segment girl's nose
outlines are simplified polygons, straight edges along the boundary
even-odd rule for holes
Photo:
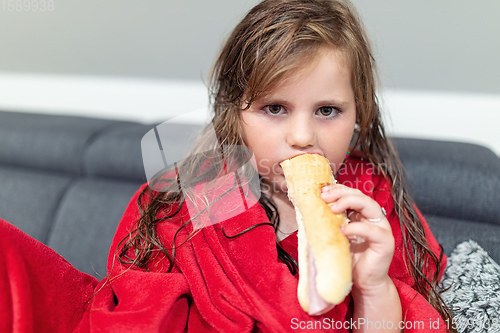
[[[302,147],[314,146],[316,141],[316,134],[314,128],[314,122],[309,115],[299,115],[297,114],[291,117],[287,123],[287,143],[291,146]]]

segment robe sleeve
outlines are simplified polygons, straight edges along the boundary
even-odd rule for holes
[[[94,277],[79,271],[49,247],[31,237],[14,226],[0,219],[0,332],[72,332],[82,318],[86,303],[93,293],[94,289],[98,282]]]
[[[381,176],[373,178],[375,183],[379,184],[373,192],[373,197],[386,211],[388,220],[391,226],[395,240],[395,250],[392,262],[389,269],[389,275],[398,291],[401,302],[405,332],[447,332],[447,328],[446,323],[434,307],[419,293],[415,290],[415,283],[409,272],[409,267],[411,264],[408,259],[404,259],[405,254],[404,243],[399,218],[395,211],[390,189],[391,189],[391,184]],[[429,247],[438,258],[442,256],[439,279],[441,278],[446,266],[447,259],[442,250],[439,244],[433,235],[425,219],[418,209],[415,207],[420,220],[424,229]],[[428,279],[434,272],[431,268],[426,272]]]

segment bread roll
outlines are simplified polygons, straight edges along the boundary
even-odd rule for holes
[[[340,232],[340,227],[348,222],[344,214],[334,214],[330,208],[320,197],[322,187],[328,185],[336,183],[328,160],[324,157],[317,154],[303,154],[281,162],[288,189],[288,196],[294,206],[298,225],[299,281],[297,294],[299,302],[304,310],[312,315],[322,314],[343,301],[350,291],[352,286],[352,272],[349,240]]]

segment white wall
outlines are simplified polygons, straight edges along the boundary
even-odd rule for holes
[[[84,115],[144,121],[160,121],[176,114],[205,107],[207,97],[203,81],[222,41],[239,19],[257,0],[214,0],[210,1],[194,0],[181,1],[151,0],[147,2],[135,0],[80,0],[68,1],[54,0],[54,11],[37,12],[26,10],[12,11],[0,4],[0,109],[21,110]],[[355,0],[374,44],[374,51],[378,61],[383,85],[381,95],[390,133],[399,135],[469,141],[484,144],[500,153],[500,135],[495,125],[500,123],[500,19],[500,0],[443,0],[439,1]]]
[[[409,1],[387,0],[352,0],[357,4],[366,26],[375,45],[374,49],[380,68],[384,85],[393,89],[452,91],[486,94],[500,94],[500,62],[500,0],[478,0],[474,1],[462,0],[417,0]]]

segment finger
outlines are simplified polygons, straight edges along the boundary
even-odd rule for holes
[[[340,213],[346,211],[354,211],[360,214],[353,213],[351,214],[354,218],[353,221],[360,221],[363,219],[371,221],[376,222],[382,221],[385,217],[381,208],[377,202],[370,198],[364,195],[363,196],[353,195],[349,195],[347,196],[343,196],[334,202],[329,205],[332,211],[336,213]]]
[[[323,187],[322,190],[321,196],[323,200],[328,203],[333,212],[337,213],[346,212],[348,218],[352,221],[360,221],[379,222],[386,216],[385,210],[378,205],[375,201],[357,189],[351,188],[341,184],[335,184]],[[382,213],[374,217],[370,215],[367,216],[353,209],[349,209],[337,208],[342,205],[337,201],[344,197],[350,197],[350,200],[363,200],[368,204],[373,204],[372,211]]]
[[[321,197],[328,200],[327,202],[335,201],[336,200],[342,196],[347,195],[364,195],[362,192],[357,189],[354,189],[341,184],[332,184],[334,185],[329,185],[322,187],[321,192]]]
[[[381,210],[382,213],[381,217],[377,218],[367,218],[369,219],[364,218],[362,214],[356,211],[352,210],[347,210],[346,213],[347,218],[352,222],[362,222],[362,221],[374,223],[381,222],[385,218],[387,218],[386,210],[382,207]]]
[[[347,225],[342,228],[342,232],[348,239],[357,240],[361,239],[374,245],[381,245],[385,252],[389,252],[393,251],[394,243],[392,233],[377,224],[369,223],[351,223]]]

